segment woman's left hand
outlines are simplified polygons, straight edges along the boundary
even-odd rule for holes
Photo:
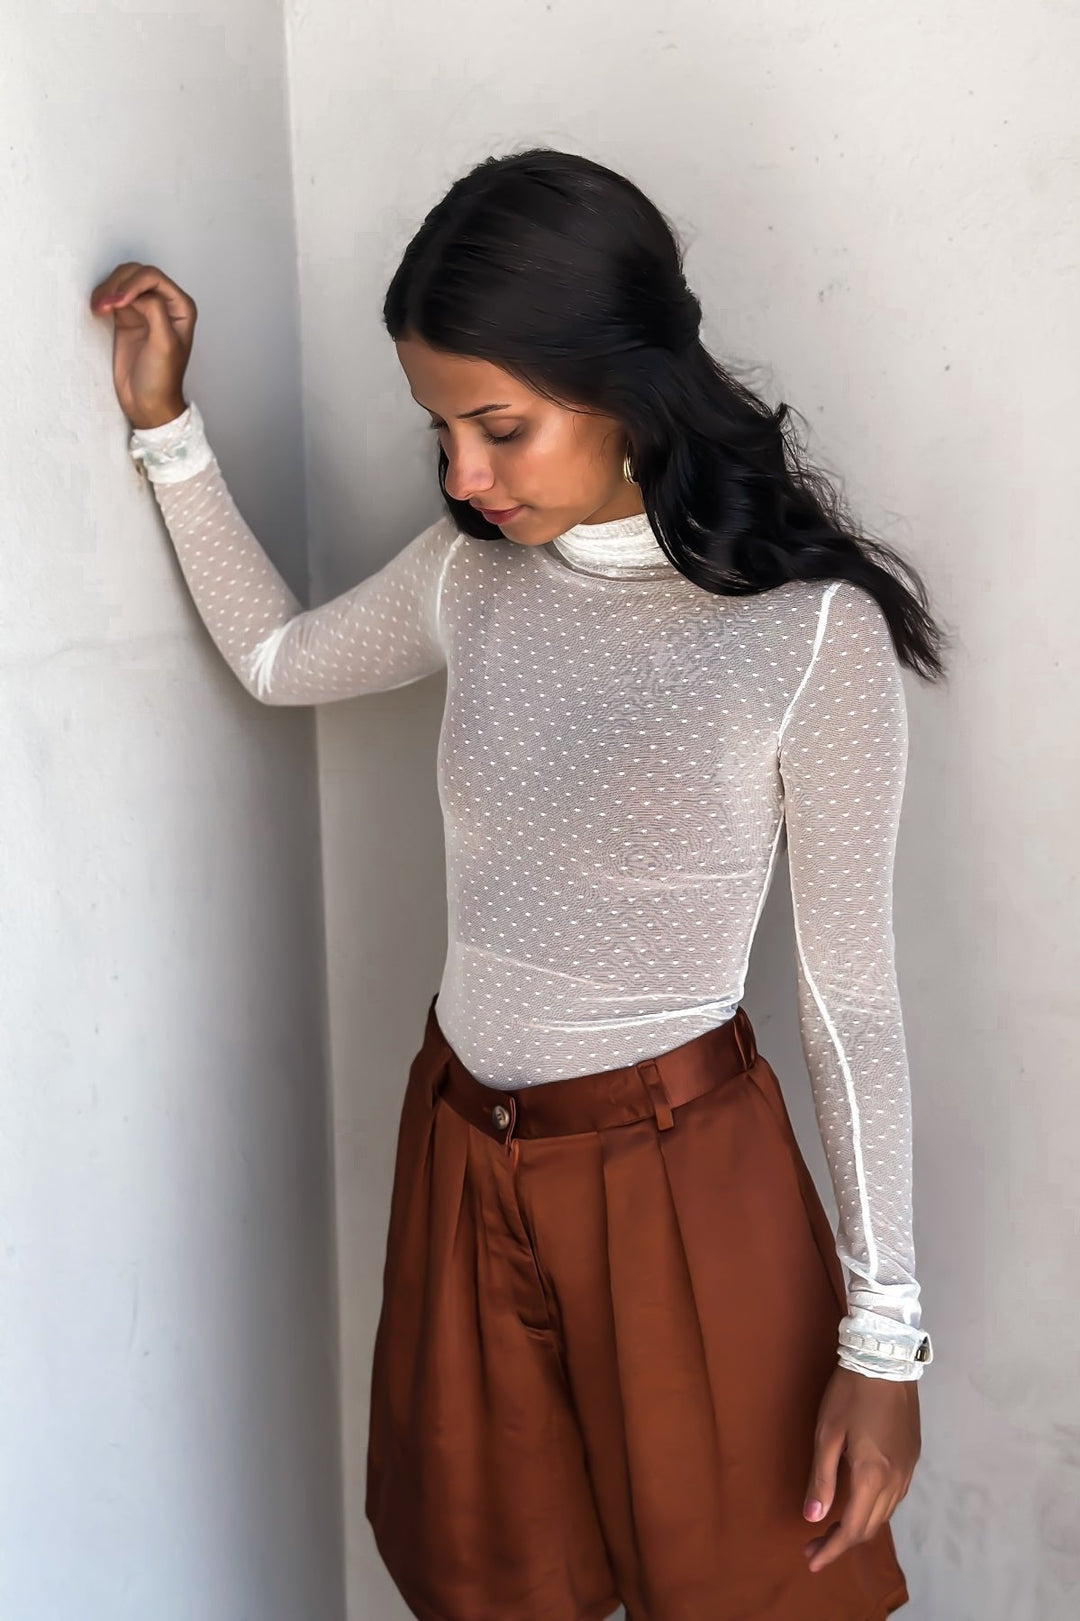
[[[812,1467],[803,1512],[806,1519],[819,1522],[827,1517],[835,1496],[838,1465],[845,1455],[850,1473],[850,1496],[842,1516],[824,1535],[813,1538],[805,1548],[811,1572],[820,1571],[855,1544],[869,1540],[890,1517],[906,1493],[922,1447],[917,1379],[901,1381],[869,1377],[838,1366],[827,1384],[819,1410]]]

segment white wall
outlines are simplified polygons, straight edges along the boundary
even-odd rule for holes
[[[289,0],[311,530],[319,600],[377,566],[439,512],[429,442],[378,316],[383,292],[409,236],[452,179],[483,156],[538,142],[585,152],[630,173],[688,235],[688,275],[707,305],[707,337],[725,358],[769,364],[760,386],[806,413],[818,457],[843,474],[862,515],[925,569],[938,611],[960,635],[951,685],[933,692],[911,679],[912,759],[898,870],[897,942],[915,1089],[918,1244],[927,1315],[939,1355],[922,1384],[925,1446],[915,1486],[893,1521],[912,1592],[911,1621],[1064,1621],[1077,1574],[1077,1356],[1051,1334],[1072,1306],[1078,1133],[1074,843],[1077,554],[1072,486],[1077,321],[1067,273],[1076,256],[1076,8],[1043,0],[912,0],[908,5],[676,0],[663,7],[605,0],[483,6],[450,0],[352,6],[341,0]],[[392,694],[325,708],[319,719],[341,1245],[349,1611],[356,1621],[404,1616],[378,1566],[362,1516],[364,1420],[398,1100],[441,965],[446,926],[433,756],[444,682],[437,678]],[[807,1153],[825,1187],[795,1027],[790,928],[781,869],[759,939],[747,1001],[765,1049],[784,1077]]]
[[[195,295],[202,311],[191,381],[238,499],[298,589],[306,589],[295,266],[280,9],[275,0],[84,4],[16,0],[6,6],[0,69],[0,217],[4,222],[0,507],[0,1617],[16,1621],[335,1621],[343,1614],[317,803],[312,714],[258,706],[224,667],[196,616],[149,490],[136,477],[111,381],[111,323],[89,315],[89,290],[120,259],[158,262]]]

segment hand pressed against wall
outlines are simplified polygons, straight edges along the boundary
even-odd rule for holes
[[[187,408],[182,392],[182,382],[192,349],[197,313],[195,302],[156,266],[127,262],[120,264],[91,292],[90,307],[95,315],[112,313],[114,320],[113,374],[117,397],[133,428],[158,427],[177,418]]]

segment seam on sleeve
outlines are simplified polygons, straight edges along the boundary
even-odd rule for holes
[[[434,621],[437,635],[441,645],[445,648],[441,618],[441,608],[443,589],[450,563],[461,545],[465,537],[463,532],[459,532],[448,550],[440,571],[436,592],[434,616]]]
[[[867,1251],[867,1259],[870,1278],[876,1285],[878,1273],[878,1257],[867,1197],[867,1187],[861,1135],[861,1119],[849,1062],[839,1035],[808,966],[803,947],[793,884],[792,889],[793,916],[797,948],[803,972],[837,1056],[843,1077],[851,1121],[852,1151],[859,1197],[860,1214]]]
[[[255,648],[249,656],[249,671],[259,698],[265,698],[271,687],[273,666],[283,640],[287,634],[292,620],[273,629]]]
[[[797,951],[801,969],[837,1057],[843,1080],[851,1124],[852,1152],[870,1280],[877,1282],[879,1260],[867,1195],[867,1183],[861,1133],[861,1118],[850,1064],[841,1039],[809,966],[803,945],[797,894],[798,885],[794,880],[791,885],[793,920]],[[786,709],[777,737],[777,749],[799,698],[812,674],[825,636],[832,599],[843,582],[838,580],[830,583],[823,592],[812,653],[806,671]]]
[[[777,748],[778,748],[797,701],[808,681],[814,668],[825,634],[829,610],[832,598],[842,581],[834,581],[827,586],[823,593],[818,618],[818,622],[811,657],[805,672],[785,711],[777,736]]]

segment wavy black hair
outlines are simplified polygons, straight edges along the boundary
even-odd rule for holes
[[[751,595],[793,580],[844,579],[864,588],[881,605],[899,660],[929,681],[944,675],[945,633],[931,615],[925,583],[890,545],[857,531],[832,483],[807,463],[784,402],[773,410],[709,354],[700,340],[701,305],[684,278],[682,245],[663,214],[629,179],[584,156],[541,147],[483,160],[453,185],[412,238],[385,295],[382,319],[393,340],[415,336],[436,349],[493,362],[547,399],[619,420],[630,444],[631,468],[656,538],[673,565],[695,584],[720,595]],[[448,509],[459,529],[476,538],[505,540],[500,530],[444,489],[448,457],[440,444],[438,479]]]

